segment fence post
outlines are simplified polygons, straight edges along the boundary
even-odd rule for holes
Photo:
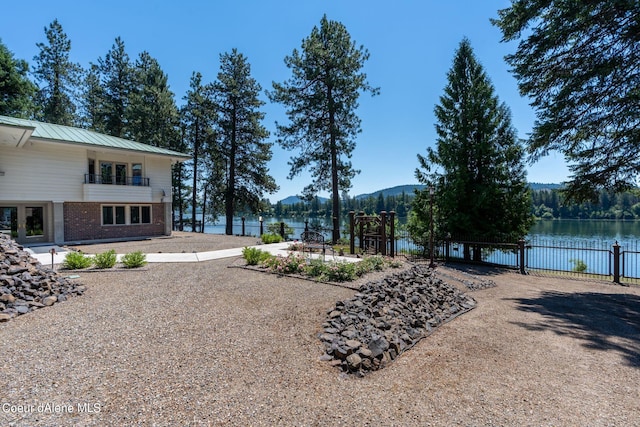
[[[282,222],[280,224],[280,235],[281,235],[284,240],[285,238],[285,224],[286,223]]]
[[[309,231],[308,224],[309,223],[308,219],[306,220],[305,221],[305,227],[304,231],[306,232]]]
[[[448,262],[449,262],[450,258],[450,251],[451,237],[450,233],[447,233],[445,240],[445,261]]]
[[[383,210],[383,211],[380,212],[381,219],[380,238],[379,236],[380,241],[380,245],[379,249],[381,253],[381,255],[386,256],[387,254],[387,247],[386,230],[386,226],[387,212]]]
[[[354,210],[349,212],[350,230],[350,247],[349,252],[352,256],[355,252],[355,235],[354,231],[355,221],[355,214]]]
[[[526,275],[525,264],[525,240],[521,238],[518,242],[519,252],[519,264],[520,274]]]
[[[613,282],[619,284],[620,284],[620,246],[617,241],[616,241],[613,246]]]
[[[243,236],[245,236],[245,218],[243,215],[241,218],[242,225],[241,230],[242,231],[241,234]]]
[[[395,211],[391,210],[389,214],[390,214],[390,251],[389,256],[393,258],[394,256],[395,258],[395,242],[396,244],[395,235]]]

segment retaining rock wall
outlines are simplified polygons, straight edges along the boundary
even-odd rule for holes
[[[43,265],[6,235],[0,233],[0,322],[10,320],[15,317],[43,307],[51,306],[55,303],[64,301],[71,296],[80,295],[84,292],[85,287],[60,276],[54,271]]]
[[[326,352],[321,358],[347,372],[362,375],[370,371],[381,369],[419,341],[430,334],[433,328],[475,307],[476,301],[455,287],[444,282],[433,274],[433,270],[424,265],[417,265],[406,271],[388,276],[381,280],[364,284],[351,300],[337,302],[334,308],[328,311],[328,316],[318,337],[324,344]]]

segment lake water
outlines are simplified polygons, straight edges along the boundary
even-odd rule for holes
[[[572,271],[578,260],[586,264],[586,273],[610,275],[612,271],[613,245],[617,242],[621,247],[621,262],[624,277],[640,277],[640,221],[574,220],[540,220],[535,223],[526,239],[529,244],[526,254],[526,268]],[[511,251],[495,251],[484,256],[485,261],[514,266],[518,265],[517,255]],[[260,224],[257,217],[246,217],[244,234],[258,236],[260,232]],[[285,218],[285,223],[294,229],[293,237],[298,237],[305,227],[304,219],[297,218]],[[205,233],[224,234],[225,230],[224,221],[218,224],[205,226]],[[269,224],[281,222],[281,218],[268,217],[263,220],[263,229],[266,233]],[[310,221],[310,225],[316,224],[328,230],[331,226],[330,222],[324,219]],[[398,241],[398,250],[416,248],[410,241]],[[241,218],[235,218],[234,223],[234,234],[241,234],[242,230]],[[460,254],[451,247],[453,255]],[[347,228],[346,223],[342,228]],[[326,235],[331,235],[327,230]]]
[[[620,243],[640,240],[640,221],[579,220],[540,220],[535,223],[530,232],[528,238],[533,239],[556,240],[609,241],[613,244],[616,240]],[[296,235],[301,233],[305,227],[304,219],[294,218],[276,218],[270,217],[264,219],[263,226],[265,233],[269,224],[283,221],[294,229]],[[258,217],[247,217],[245,221],[245,234],[258,235],[260,230]],[[216,224],[209,224],[205,226],[205,233],[225,234],[225,225],[223,220]],[[317,223],[324,228],[331,228],[330,221],[324,219],[312,219],[309,224]],[[234,218],[234,234],[241,234],[241,218]]]

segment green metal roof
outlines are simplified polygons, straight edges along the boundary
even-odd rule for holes
[[[33,129],[32,138],[39,138],[48,140],[79,144],[90,146],[140,152],[165,156],[175,157],[182,160],[190,159],[189,155],[175,151],[125,139],[106,135],[85,129],[40,122],[36,121],[9,117],[0,115],[0,124]]]

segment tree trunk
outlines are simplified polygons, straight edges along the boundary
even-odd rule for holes
[[[196,232],[196,221],[197,199],[197,175],[199,144],[199,126],[198,120],[196,120],[195,127],[194,145],[193,156],[193,177],[192,200],[192,213],[191,224],[192,232]]]
[[[329,85],[328,91],[329,109],[330,143],[331,168],[332,186],[332,243],[336,244],[340,238],[340,207],[339,190],[338,186],[339,182],[338,175],[338,160],[335,123],[335,108],[333,104],[332,89]]]
[[[226,224],[225,231],[226,235],[233,235],[233,229],[234,200],[235,192],[235,180],[236,158],[236,111],[234,107],[232,121],[231,143],[229,155],[229,163],[228,180],[225,199],[225,204]]]

